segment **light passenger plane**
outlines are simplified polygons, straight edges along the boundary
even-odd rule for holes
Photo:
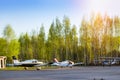
[[[52,66],[54,66],[67,67],[71,67],[72,69],[73,66],[82,65],[83,63],[82,62],[76,63],[72,62],[74,61],[67,60],[59,62],[55,57],[53,61],[55,62],[51,63]]]
[[[15,56],[12,57],[13,59],[14,66],[20,66],[25,68],[26,69],[29,67],[36,67],[37,70],[41,69],[39,67],[47,65],[47,63],[44,63],[35,59],[28,60],[22,61],[21,62],[17,60]]]

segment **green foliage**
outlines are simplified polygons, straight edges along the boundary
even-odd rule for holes
[[[9,25],[7,25],[4,29],[3,34],[4,38],[8,41],[9,41],[15,38],[15,33],[11,26]]]
[[[62,22],[57,18],[51,23],[49,30],[48,35],[45,34],[44,27],[45,26],[41,25],[39,32],[33,31],[32,33],[34,34],[30,35],[27,33],[21,35],[18,40],[16,38],[15,40],[15,35],[14,31],[9,24],[7,27],[6,26],[3,32],[4,33],[3,37],[0,38],[0,55],[3,56],[7,56],[9,61],[11,61],[11,56],[16,56],[21,60],[31,59],[34,58],[40,60],[50,61],[54,58],[52,57],[57,57],[60,61],[68,59],[78,62],[82,61],[86,63],[86,65],[95,61],[93,60],[98,60],[100,56],[101,57],[106,57],[104,56],[113,57],[120,57],[120,18],[117,16],[116,16],[112,18],[111,17],[106,15],[104,16],[103,16],[100,14],[95,14],[97,15],[92,15],[89,20],[88,20],[84,18],[82,20],[79,31],[79,36],[78,34],[76,25],[71,26],[71,23],[69,18],[65,16]]]
[[[11,41],[8,45],[7,56],[11,58],[13,57],[11,56],[18,56],[19,52],[19,48],[20,48],[18,40],[11,40]]]
[[[18,56],[19,52],[19,47],[20,49],[18,40],[15,39],[15,35],[14,31],[10,25],[7,25],[4,29],[3,34],[3,38],[0,38],[0,55],[5,56],[7,56],[7,62],[12,62],[12,56]]]
[[[26,32],[26,34],[22,36],[19,38],[20,46],[20,51],[19,58],[23,60],[28,59],[32,59],[33,57],[32,49],[31,40],[28,34]]]
[[[0,38],[0,56],[6,56],[6,50],[7,42],[4,38]]]

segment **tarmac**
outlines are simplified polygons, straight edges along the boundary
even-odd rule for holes
[[[1,70],[0,73],[0,80],[120,80],[120,66],[114,66],[108,67],[110,66],[101,67],[103,66],[99,67],[97,67],[91,66],[93,67],[89,66],[91,67],[81,67],[65,68],[52,69],[38,70],[40,71],[34,70],[28,70],[24,71],[26,70],[18,71],[7,71]]]

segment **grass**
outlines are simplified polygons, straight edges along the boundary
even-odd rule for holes
[[[1,70],[23,70],[25,68],[23,67],[7,67],[3,69],[0,69]]]
[[[11,70],[15,71],[15,70],[19,71],[20,70],[25,70],[24,67],[7,67],[3,69],[0,69],[1,70]],[[57,69],[59,67],[55,66],[42,66],[41,68],[42,70],[49,69]],[[28,67],[28,70],[36,70],[36,67]]]

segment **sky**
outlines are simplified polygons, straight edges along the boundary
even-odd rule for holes
[[[81,23],[82,18],[85,16],[90,16],[92,12],[96,13],[100,12],[99,13],[103,14],[103,15],[107,13],[109,16],[113,16],[117,15],[120,16],[120,0],[0,0],[0,36],[2,36],[2,33],[6,25],[10,24],[13,29],[15,32],[16,36],[20,36],[21,33],[26,33],[27,31],[30,35],[33,29],[34,30],[39,31],[39,29],[41,26],[41,24],[44,24],[44,26],[46,34],[48,34],[49,27],[50,25],[57,16],[62,22],[64,16],[65,16],[69,17],[71,21],[71,25],[75,24],[79,30],[79,27]]]

